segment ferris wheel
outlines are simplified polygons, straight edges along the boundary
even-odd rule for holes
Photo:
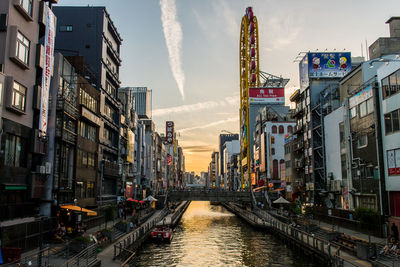
[[[240,61],[240,105],[240,146],[242,166],[241,171],[242,187],[244,188],[245,184],[249,185],[249,181],[251,172],[250,150],[249,133],[249,88],[254,87],[258,87],[260,82],[259,73],[259,44],[258,25],[256,16],[253,13],[252,7],[248,7],[245,14],[242,19],[240,31],[239,59]]]

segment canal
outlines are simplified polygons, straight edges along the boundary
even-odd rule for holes
[[[221,206],[214,206],[207,202],[192,202],[183,216],[180,222],[174,230],[174,238],[170,244],[155,244],[147,241],[137,252],[136,261],[136,266],[255,266],[297,266],[318,266],[312,264],[300,251],[296,251],[289,247],[272,235],[254,229]]]

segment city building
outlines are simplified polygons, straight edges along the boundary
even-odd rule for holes
[[[223,183],[222,186],[224,189],[226,186],[226,178],[223,174],[227,172],[224,169],[226,164],[226,160],[224,152],[224,150],[226,147],[226,143],[230,141],[237,140],[239,140],[239,134],[235,134],[229,133],[227,134],[220,134],[219,137],[219,153],[220,157],[219,158],[219,162],[218,177],[221,177],[221,183]],[[229,162],[229,157],[228,160]]]
[[[226,141],[224,145],[223,154],[224,159],[222,162],[223,166],[222,167],[221,179],[223,182],[223,188],[226,190],[231,190],[233,176],[231,174],[231,159],[232,155],[240,153],[240,143],[238,139],[234,139],[236,140]]]
[[[50,46],[55,37],[51,27],[55,22],[55,17],[50,15],[53,19],[47,23],[47,13],[53,14],[43,0],[17,1],[5,0],[0,2],[0,13],[2,17],[0,24],[0,70],[1,106],[0,133],[1,140],[0,167],[1,171],[0,188],[1,203],[0,208],[0,221],[12,220],[11,225],[35,220],[34,216],[38,214],[41,200],[51,200],[51,184],[45,182],[51,167],[44,162],[47,150],[46,128],[40,127],[39,117],[43,118],[41,122],[46,123],[47,117],[45,112],[41,112],[41,104],[47,104],[48,98],[45,93],[49,91],[51,64],[47,64],[46,86],[42,88],[44,60],[44,37],[48,37]],[[43,214],[50,217],[50,202]],[[48,58],[53,58],[52,49],[48,49]],[[50,37],[46,35],[46,30],[52,34]]]
[[[57,29],[56,50],[67,56],[78,55],[82,55],[87,63],[93,71],[96,77],[95,84],[100,93],[100,109],[101,121],[99,138],[100,142],[100,147],[98,155],[100,164],[100,180],[102,181],[99,185],[99,204],[104,205],[110,203],[115,203],[122,187],[122,176],[119,150],[120,142],[120,105],[118,99],[118,88],[120,87],[119,70],[121,65],[120,50],[122,39],[105,7],[69,7],[62,6],[53,8],[57,18]]]

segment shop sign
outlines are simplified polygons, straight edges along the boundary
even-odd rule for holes
[[[167,121],[166,124],[166,140],[168,144],[173,144],[174,140],[174,122],[172,121]]]

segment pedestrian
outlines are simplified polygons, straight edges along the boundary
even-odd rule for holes
[[[391,229],[392,231],[392,237],[394,238],[394,242],[397,243],[399,239],[399,234],[398,227],[394,224],[396,223],[392,223]]]

